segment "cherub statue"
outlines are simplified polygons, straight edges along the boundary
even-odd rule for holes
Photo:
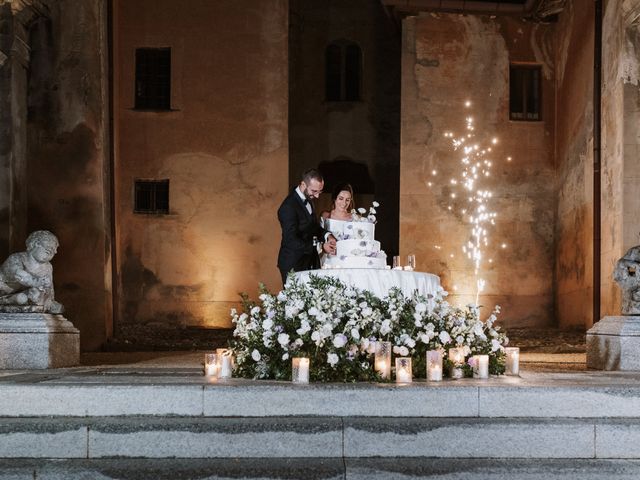
[[[622,290],[622,315],[640,315],[640,246],[634,246],[617,262],[614,274],[614,279],[620,286]]]
[[[42,230],[31,232],[26,241],[27,252],[12,253],[0,267],[0,305],[21,306],[42,306],[46,312],[57,314],[62,313],[64,309],[62,305],[54,300],[54,293],[51,260],[56,253],[59,245],[57,237],[49,231]]]

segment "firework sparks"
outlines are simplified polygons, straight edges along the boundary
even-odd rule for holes
[[[490,157],[493,148],[484,146],[474,141],[476,137],[474,119],[472,115],[467,115],[465,121],[465,129],[463,133],[458,135],[453,132],[447,132],[443,135],[451,141],[452,148],[460,156],[460,163],[459,178],[452,178],[449,182],[452,188],[460,188],[464,189],[464,194],[454,192],[450,193],[450,199],[454,200],[458,197],[466,199],[465,208],[456,208],[461,214],[464,220],[470,227],[470,238],[462,247],[463,252],[473,263],[476,282],[476,305],[478,304],[480,292],[484,290],[486,282],[481,276],[484,258],[484,250],[490,245],[489,230],[495,223],[497,215],[491,208],[491,201],[493,193],[479,184],[483,178],[490,177],[493,163]],[[487,141],[494,146],[499,144],[499,138],[493,137]],[[470,108],[472,103],[466,100],[465,107]],[[449,205],[447,210],[453,210],[453,206]],[[488,259],[488,263],[493,263],[493,259]],[[502,248],[506,248],[506,244],[501,244]],[[512,161],[510,156],[507,161]]]

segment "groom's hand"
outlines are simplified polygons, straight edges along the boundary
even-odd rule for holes
[[[326,242],[323,245],[323,249],[326,253],[330,254],[335,255],[336,251],[336,240],[334,236],[333,235],[329,235]]]

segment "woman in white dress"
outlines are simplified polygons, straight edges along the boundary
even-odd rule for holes
[[[343,183],[336,186],[332,193],[332,202],[331,211],[322,211],[320,220],[321,226],[332,233],[337,240],[345,239],[345,227],[347,223],[352,221],[352,215],[351,211],[355,208],[353,196],[353,190],[350,184]],[[325,254],[320,258],[323,268],[327,263],[330,268],[332,261],[331,255]]]
[[[349,221],[352,219],[351,209],[355,209],[353,197],[353,190],[350,184],[344,183],[339,185],[332,191],[332,206],[330,211],[323,211],[321,216],[323,223],[327,223],[327,220],[332,219],[336,220]]]

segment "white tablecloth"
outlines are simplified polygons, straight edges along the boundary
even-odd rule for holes
[[[405,295],[410,296],[417,290],[421,294],[434,294],[440,284],[440,278],[433,274],[421,272],[396,270],[368,269],[321,269],[317,270],[303,271],[295,273],[295,277],[301,282],[308,283],[310,274],[325,277],[329,276],[336,278],[347,284],[352,285],[360,289],[368,290],[380,298],[387,296],[391,288],[398,287]]]

